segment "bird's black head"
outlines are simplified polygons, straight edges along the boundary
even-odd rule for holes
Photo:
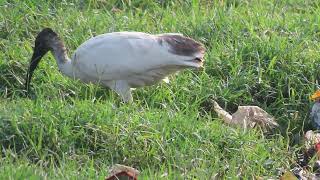
[[[28,93],[31,80],[33,73],[41,59],[50,49],[51,51],[51,43],[53,42],[52,40],[58,37],[56,33],[51,29],[49,28],[44,28],[37,36],[35,42],[34,51],[31,60],[29,68],[27,73],[25,85],[26,91]]]

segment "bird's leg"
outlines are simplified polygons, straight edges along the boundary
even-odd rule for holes
[[[127,89],[122,89],[118,91],[120,92],[116,92],[122,97],[123,102],[127,103],[131,103],[133,101],[132,92],[131,94],[131,89],[129,88]]]
[[[115,81],[111,81],[105,82],[105,86],[106,85],[116,92],[117,94],[121,96],[122,100],[127,103],[133,101],[133,98],[131,92],[131,88],[127,82],[123,80],[117,80]]]

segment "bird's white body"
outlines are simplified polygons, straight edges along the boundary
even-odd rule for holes
[[[159,39],[162,35],[173,35],[171,34],[154,35],[138,32],[115,32],[99,35],[88,40],[78,47],[70,59],[66,57],[66,61],[59,61],[59,53],[54,52],[60,71],[71,78],[79,79],[84,82],[101,84],[112,89],[122,96],[124,101],[132,101],[131,88],[141,87],[154,84],[166,78],[170,74],[186,68],[198,68],[202,66],[202,61],[195,61],[194,58],[203,59],[203,52],[196,53],[185,55],[177,54],[170,52],[172,46],[168,43]]]

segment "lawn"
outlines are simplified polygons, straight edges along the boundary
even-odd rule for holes
[[[31,0],[21,1],[1,0],[0,5],[0,138],[1,145],[0,179],[104,179],[112,165],[117,163],[132,166],[141,171],[140,179],[209,179],[215,177],[222,179],[252,179],[258,177],[277,177],[281,169],[286,170],[294,163],[295,153],[301,146],[298,138],[310,127],[309,112],[312,103],[308,96],[318,88],[320,49],[320,3],[313,0],[237,0],[211,1],[127,0],[123,1],[109,0],[71,0],[43,1]],[[50,53],[44,57],[34,75],[30,98],[24,96],[25,77],[37,33],[46,27],[50,27],[59,34],[65,43],[70,55],[80,44],[89,38],[102,33],[118,31],[141,31],[151,33],[180,32],[201,42],[207,47],[205,69],[201,71],[184,71],[170,78],[171,82],[139,89],[133,92],[134,100],[133,104],[123,104],[118,96],[110,90],[94,85],[71,80],[60,74],[54,58]],[[247,131],[225,125],[212,110],[212,104],[210,99],[214,99],[232,114],[239,105],[258,105],[274,116],[281,126],[273,136],[265,135],[257,129]]]

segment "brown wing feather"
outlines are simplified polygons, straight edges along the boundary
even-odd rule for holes
[[[191,56],[195,54],[195,53],[199,53],[204,54],[205,50],[206,50],[203,44],[194,40],[190,38],[179,35],[167,35],[163,34],[165,35],[159,35],[158,37],[158,41],[160,45],[163,45],[163,41],[164,42],[168,43],[170,47],[169,53],[170,52],[177,55],[187,56]]]

